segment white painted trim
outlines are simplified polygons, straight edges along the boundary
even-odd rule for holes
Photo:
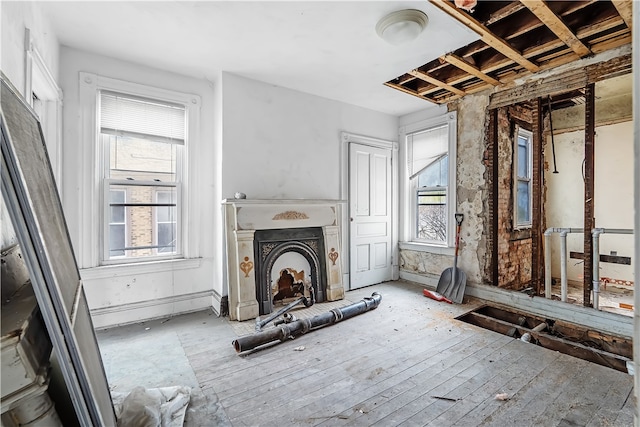
[[[399,204],[398,191],[398,142],[346,132],[341,132],[340,157],[340,199],[347,201],[346,208],[342,210],[341,221],[343,223],[341,241],[344,256],[342,260],[343,282],[345,290],[351,289],[350,282],[350,230],[349,193],[349,145],[353,143],[391,150],[391,222],[392,226],[391,235],[392,257],[392,279],[396,280],[399,276],[398,227],[398,208]]]
[[[539,297],[532,297],[520,292],[502,289],[494,286],[473,284],[467,283],[465,290],[465,295],[507,306],[512,309],[519,310],[539,316],[563,321],[589,327],[600,331],[628,338],[633,337],[633,319],[627,316],[611,313],[577,305]],[[422,284],[432,289],[436,288],[439,278],[434,275],[421,275],[404,271],[400,271],[400,278],[406,280]]]
[[[432,245],[424,243],[410,242],[399,242],[399,250],[409,250],[429,253],[443,255],[454,256],[455,249],[451,247],[447,246],[442,246]]]
[[[109,265],[92,268],[80,269],[81,278],[85,281],[90,280],[111,278],[121,276],[129,276],[180,270],[195,269],[201,266],[202,258],[191,258],[189,259],[180,259],[144,262],[127,264]]]
[[[202,291],[189,294],[185,294],[143,301],[93,309],[90,313],[96,329],[101,329],[157,319],[209,309],[215,312],[212,303],[217,299],[214,291]],[[157,315],[150,317],[143,313],[150,309],[156,310]],[[175,306],[185,305],[185,310]],[[158,313],[158,309],[165,306],[165,309]]]
[[[100,258],[102,239],[101,226],[104,222],[104,213],[99,204],[102,197],[102,171],[99,166],[103,164],[102,160],[103,152],[98,145],[98,92],[103,89],[160,100],[184,105],[187,112],[187,142],[183,148],[187,170],[182,176],[183,206],[180,215],[182,219],[182,258],[197,258],[199,254],[200,224],[201,220],[197,203],[200,198],[195,155],[191,156],[192,147],[201,144],[199,138],[201,97],[199,95],[184,93],[111,78],[91,73],[79,72],[81,140],[95,142],[82,144],[82,177],[79,196],[81,213],[79,263],[81,268],[97,267],[102,262]]]
[[[448,188],[448,215],[447,246],[453,247],[455,243],[455,228],[456,224],[454,216],[457,210],[458,203],[457,198],[457,112],[452,111],[439,116],[419,121],[399,127],[399,139],[402,143],[401,155],[403,167],[397,172],[401,184],[397,187],[401,196],[399,202],[401,206],[399,220],[400,239],[407,242],[414,240],[414,225],[417,221],[414,206],[414,195],[415,189],[409,177],[407,167],[409,159],[407,135],[445,124],[448,124],[449,140],[448,149],[449,165]],[[414,243],[427,243],[417,241]]]
[[[55,79],[38,50],[34,45],[29,28],[25,28],[25,88],[24,97],[30,107],[34,107],[32,93],[36,93],[43,103],[44,117],[40,117],[43,132],[50,158],[54,153],[55,163],[51,164],[59,195],[62,200],[62,173],[63,169],[62,146],[62,108],[63,94]]]

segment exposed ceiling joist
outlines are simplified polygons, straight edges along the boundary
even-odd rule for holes
[[[471,29],[480,35],[484,42],[531,72],[537,72],[539,67],[524,57],[508,43],[488,30],[489,29],[469,15],[465,13],[460,9],[456,8],[454,4],[445,0],[431,0],[434,5],[466,25]]]
[[[543,1],[535,0],[520,0],[523,4],[555,34],[568,46],[577,54],[581,57],[585,56],[591,53],[588,47],[584,45],[568,27]]]
[[[469,63],[462,58],[454,54],[447,54],[442,57],[443,60],[449,63],[486,82],[492,85],[496,86],[500,85],[500,81],[493,78],[484,73],[477,67]]]
[[[596,54],[631,43],[631,0],[538,1],[528,0],[479,1],[471,12],[456,8],[454,0],[429,0],[436,6],[480,35],[481,39],[439,57],[388,82],[389,86],[429,101],[441,104],[471,93],[506,85],[515,79],[532,72],[546,70],[574,61],[591,54]]]
[[[612,3],[617,10],[620,15],[629,29],[632,30],[632,8],[633,0],[611,0]]]
[[[463,96],[465,92],[455,87],[437,79],[425,73],[418,70],[413,70],[408,73],[414,76],[421,80],[425,81],[438,87],[444,88],[453,93]]]

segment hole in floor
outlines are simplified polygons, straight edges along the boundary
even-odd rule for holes
[[[626,338],[604,333],[578,325],[558,320],[548,319],[528,313],[508,310],[504,308],[488,305],[484,305],[455,319],[468,323],[537,345],[624,372],[628,372],[627,362],[632,363],[632,340]]]

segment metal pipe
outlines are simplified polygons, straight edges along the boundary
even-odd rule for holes
[[[551,248],[550,239],[551,233],[547,233],[546,230],[544,234],[545,256],[545,298],[550,299],[552,295],[552,286],[551,263]]]
[[[309,299],[303,296],[283,307],[276,312],[273,313],[266,318],[261,320],[259,316],[256,319],[256,323],[255,328],[256,332],[260,332],[263,326],[275,319],[281,315],[289,311],[302,302],[306,307],[312,306],[315,302],[314,287],[309,287],[310,297]]]
[[[305,319],[300,319],[288,324],[285,324],[268,330],[237,338],[232,343],[237,353],[248,351],[264,345],[282,342],[313,330],[345,320],[367,311],[375,309],[380,303],[382,297],[379,293],[374,292],[371,297],[365,297],[360,301],[344,307],[333,309],[328,312]]]
[[[551,298],[551,257],[550,236],[554,233],[560,233],[561,241],[561,300],[565,302],[567,301],[568,286],[567,275],[567,249],[566,236],[570,233],[584,233],[584,228],[549,228],[544,232],[545,240],[545,298]]]
[[[604,233],[613,234],[634,234],[633,229],[616,229],[594,228],[592,232],[593,267],[592,287],[593,289],[593,304],[594,308],[599,310],[599,297],[600,287],[599,264],[600,255],[599,252],[599,236]]]
[[[567,231],[560,232],[561,244],[561,299],[562,303],[567,301],[568,286],[567,271]]]

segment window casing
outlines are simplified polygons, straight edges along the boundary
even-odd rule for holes
[[[143,261],[182,256],[182,230],[180,213],[183,205],[182,194],[184,148],[186,141],[187,120],[185,106],[135,95],[100,90],[99,95],[98,141],[101,148],[103,195],[103,249],[100,260],[104,264]],[[126,194],[126,201],[120,196],[114,201],[115,194]],[[126,219],[123,228],[121,218],[124,214]],[[124,239],[119,232],[125,230]]]
[[[437,246],[452,246],[455,205],[455,176],[456,115],[454,111],[443,116],[417,124],[405,131],[407,164],[406,181],[407,196],[405,206],[406,212],[404,216],[408,224],[405,230],[410,241]]]
[[[522,229],[531,227],[532,221],[531,215],[532,199],[532,132],[518,126],[517,136],[514,142],[513,156],[514,174],[513,197],[514,203],[513,212],[515,229]]]

